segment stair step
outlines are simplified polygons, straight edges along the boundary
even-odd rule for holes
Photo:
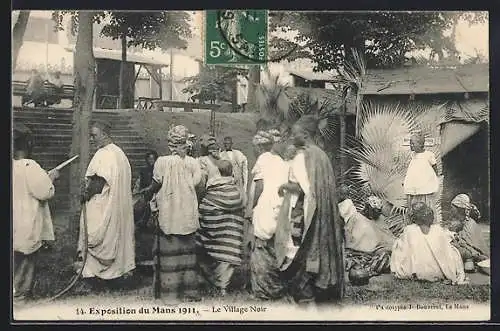
[[[126,132],[120,132],[119,134],[111,135],[114,141],[127,141],[142,140],[142,136],[141,138],[136,132],[124,133]],[[60,133],[49,134],[51,135],[36,134],[35,137],[37,139],[40,137],[44,137],[51,138],[55,140],[59,139],[70,138],[71,140],[71,135],[68,133],[62,133],[58,132]]]
[[[27,119],[13,118],[13,123],[22,123],[31,128],[34,127],[45,127],[49,125],[58,127],[71,129],[72,125],[72,120],[65,121],[61,120],[45,119]],[[132,127],[129,120],[118,120],[114,119],[109,121],[112,126],[112,131],[116,128],[121,127],[127,128]]]

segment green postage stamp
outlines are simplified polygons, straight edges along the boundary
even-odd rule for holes
[[[268,56],[268,10],[206,10],[204,20],[204,53],[205,63],[209,65],[242,65],[263,64],[267,62]]]

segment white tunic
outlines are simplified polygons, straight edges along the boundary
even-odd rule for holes
[[[88,232],[88,240],[89,246],[87,262],[83,272],[83,277],[98,277],[104,279],[113,279],[121,276],[135,268],[135,244],[133,210],[131,183],[131,169],[128,159],[122,150],[114,144],[110,144],[99,149],[91,160],[86,173],[86,178],[96,175],[104,178],[106,182],[101,193],[95,195],[85,205]],[[80,251],[83,246],[83,222],[84,212],[81,216],[81,227],[79,245]]]
[[[439,181],[433,167],[437,162],[434,153],[430,151],[425,151],[421,153],[414,153],[410,162],[404,182],[404,190],[406,195],[425,195],[435,193],[439,190]]]
[[[43,240],[54,240],[54,234],[52,220],[47,200],[54,196],[55,190],[52,181],[45,170],[41,168],[39,164],[33,160],[29,159],[13,160],[13,247],[15,251],[27,254],[35,253],[41,246]]]
[[[254,235],[263,240],[268,240],[274,235],[277,225],[277,219],[283,198],[279,196],[278,191],[280,186],[288,182],[289,165],[280,156],[267,152],[260,155],[252,171],[254,181],[259,180],[263,180],[263,190],[253,211],[253,217]]]

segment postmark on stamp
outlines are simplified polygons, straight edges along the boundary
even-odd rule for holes
[[[268,62],[268,10],[207,10],[205,13],[204,25],[205,39],[205,52],[204,50],[205,63],[211,65],[248,65],[263,64]]]

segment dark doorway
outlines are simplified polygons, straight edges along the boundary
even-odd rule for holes
[[[96,59],[97,67],[97,80],[96,101],[97,103],[96,108],[101,109],[116,109],[117,107],[119,96],[119,85],[121,61],[106,59]],[[125,78],[125,82],[127,82],[127,92],[124,97],[125,103],[125,108],[133,108],[134,104],[135,64],[126,62]]]
[[[444,172],[443,211],[446,212],[449,208],[452,199],[457,195],[463,193],[468,194],[474,204],[477,206],[481,213],[481,222],[489,223],[490,219],[490,193],[489,186],[490,182],[489,173],[489,131],[488,126],[485,122],[481,127],[479,131],[458,146],[443,158]]]

